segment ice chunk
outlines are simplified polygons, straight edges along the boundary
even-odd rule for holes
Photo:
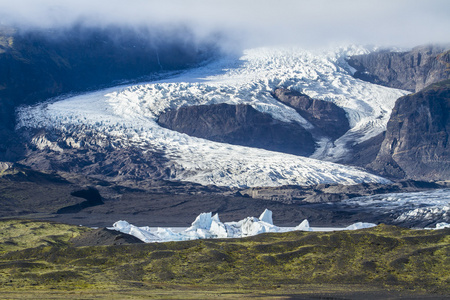
[[[276,232],[280,231],[279,227],[273,225],[269,223],[262,221],[261,222],[258,218],[252,217],[248,217],[242,221],[241,229],[242,233],[242,237],[255,235],[267,232]]]
[[[114,223],[112,229],[135,236],[145,242],[157,242],[178,241],[198,239],[223,238],[238,238],[252,236],[267,232],[283,232],[295,230],[308,231],[313,231],[309,224],[308,220],[304,220],[297,226],[293,228],[288,226],[284,228],[273,225],[272,218],[272,212],[266,209],[259,218],[253,217],[248,217],[237,222],[231,222],[221,223],[218,213],[213,216],[211,212],[207,213],[201,213],[195,220],[190,227],[185,230],[178,232],[168,228],[158,228],[156,231],[149,227],[137,227],[125,221],[118,221]],[[358,222],[343,229],[346,230],[351,230],[374,227],[377,224]],[[449,223],[440,223],[436,225],[436,229],[450,227]]]
[[[135,236],[136,237],[146,243],[154,241],[158,241],[161,239],[157,236],[156,236],[149,231],[144,228],[144,229],[140,228],[125,221],[120,220],[122,221],[118,221],[113,224],[113,229],[114,229],[120,232]]]
[[[211,226],[212,220],[212,213],[210,212],[207,213],[203,213],[199,215],[191,225],[191,227],[187,229],[189,230],[193,230],[194,231],[197,229],[202,229],[209,230]]]
[[[158,237],[159,239],[159,241],[181,241],[191,239],[187,236],[180,233],[176,233],[172,230],[169,228],[161,228],[159,227],[154,235]],[[148,228],[147,231],[150,231],[150,228]]]
[[[210,228],[211,235],[218,238],[224,238],[228,237],[227,229],[226,229],[225,225],[221,222],[220,221],[218,214],[215,214],[212,219],[211,225]]]
[[[271,210],[265,209],[263,213],[260,215],[259,220],[267,223],[273,225],[272,212]]]
[[[312,229],[309,224],[309,221],[306,219],[302,221],[299,225],[294,228],[294,230],[301,231],[312,231]]]
[[[445,222],[440,222],[442,223],[437,223],[435,229],[439,229],[450,228],[450,224]]]
[[[355,230],[369,228],[377,226],[376,224],[370,223],[361,222],[357,222],[345,228],[347,230]]]

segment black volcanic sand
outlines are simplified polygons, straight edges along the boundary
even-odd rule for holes
[[[137,226],[188,227],[200,213],[207,212],[218,213],[222,222],[237,221],[249,216],[258,217],[266,208],[272,210],[274,224],[280,226],[296,226],[306,218],[312,226],[347,226],[356,222],[367,222],[392,224],[392,216],[387,213],[383,214],[360,208],[354,208],[343,205],[338,201],[331,204],[327,203],[338,195],[340,200],[375,192],[412,191],[418,188],[417,184],[413,185],[398,184],[380,187],[365,184],[352,187],[344,186],[330,186],[271,188],[264,188],[264,195],[275,195],[290,192],[297,198],[301,193],[306,199],[288,202],[270,199],[256,199],[225,188],[207,187],[188,183],[156,182],[140,183],[140,189],[120,186],[102,181],[80,177],[72,177],[65,174],[65,178],[55,174],[47,174],[17,166],[2,173],[0,177],[0,218],[8,218],[15,217],[55,221],[70,224],[97,227],[108,227],[118,220],[125,220]],[[308,203],[312,198],[318,199],[319,203]],[[396,224],[413,227],[418,224]]]
[[[321,226],[344,227],[357,222],[390,223],[390,216],[375,214],[371,211],[358,210],[337,204],[316,203],[312,204],[287,204],[266,200],[254,199],[245,197],[217,195],[161,194],[142,192],[129,192],[121,195],[117,200],[104,200],[104,204],[85,208],[76,213],[42,213],[20,214],[22,218],[48,220],[70,224],[97,227],[111,227],[115,221],[124,220],[138,226],[167,227],[188,227],[200,213],[205,212],[218,213],[222,222],[237,221],[249,216],[258,217],[266,208],[272,210],[274,224],[278,226],[296,226],[305,219],[309,221],[311,226]]]
[[[183,195],[151,194],[125,194],[122,200],[106,201],[104,205],[87,208],[77,213],[59,214],[50,214],[39,217],[42,218],[64,223],[88,226],[110,226],[118,220],[125,220],[135,225],[142,226],[162,226],[185,227],[190,225],[200,213],[205,212],[218,213],[221,221],[225,222],[232,221],[237,221],[249,216],[257,217],[267,208],[272,210],[274,223],[279,226],[295,226],[307,218],[313,226],[346,226],[359,221],[374,220],[373,214],[365,213],[348,213],[342,210],[333,210],[335,207],[324,204],[291,205],[264,200],[259,200],[250,198],[215,195]],[[27,219],[40,216],[26,215]]]

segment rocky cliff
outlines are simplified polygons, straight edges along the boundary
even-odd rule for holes
[[[445,46],[430,45],[426,46],[420,46],[406,52],[397,52],[383,51],[375,52],[365,55],[359,55],[349,58],[348,63],[356,69],[354,77],[377,84],[395,88],[416,92],[431,84],[450,78],[450,56],[449,45]]]
[[[383,143],[375,161],[369,167],[385,176],[398,177],[404,177],[419,180],[448,180],[450,176],[450,147],[449,143],[450,125],[450,79],[433,85],[417,93],[405,96],[398,99],[391,115]]]
[[[204,105],[183,107],[179,109],[166,112],[160,115],[158,122],[161,126],[193,136],[208,139],[214,141],[259,148],[298,155],[307,156],[313,153],[315,148],[315,144],[312,135],[301,126],[295,123],[286,123],[273,119],[270,115],[259,112],[248,105],[238,105],[219,104],[215,105]]]
[[[327,136],[335,140],[341,136],[350,129],[349,123],[344,110],[331,102],[317,99],[313,99],[306,95],[296,91],[278,88],[274,91],[273,96],[281,102],[295,109],[298,113],[315,127],[318,134]]]

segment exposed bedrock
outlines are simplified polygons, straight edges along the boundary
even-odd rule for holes
[[[427,45],[416,47],[407,52],[399,52],[381,51],[363,55],[356,55],[348,59],[349,64],[356,69],[355,77],[373,83],[385,86],[416,92],[431,84],[448,79],[450,78],[450,46]]]
[[[299,114],[313,125],[317,129],[319,134],[327,136],[335,140],[341,136],[350,129],[349,123],[344,110],[331,102],[317,99],[313,99],[306,95],[296,91],[278,88],[274,91],[273,96],[281,102],[295,109]]]
[[[402,97],[398,99],[389,120],[384,140],[376,159],[370,166],[374,170],[383,175],[393,177],[404,177],[419,180],[450,180],[450,147],[449,143],[450,125],[450,79],[428,87],[420,92]]]
[[[261,113],[250,106],[241,104],[237,105],[221,104],[214,105],[206,105],[182,107],[178,109],[165,112],[160,115],[158,122],[163,127],[197,137],[219,142],[252,147],[292,154],[304,156],[311,155],[314,151],[315,147],[315,143],[311,134],[300,125],[296,123],[287,123],[272,118],[269,114]]]

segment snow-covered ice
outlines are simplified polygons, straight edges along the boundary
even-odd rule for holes
[[[434,229],[439,230],[439,229],[450,228],[450,224],[445,222],[443,222],[436,224],[436,225]]]
[[[272,212],[266,209],[259,218],[253,217],[248,217],[237,222],[228,222],[222,223],[219,218],[218,213],[213,216],[211,212],[207,213],[203,213],[198,216],[189,228],[185,229],[157,228],[157,229],[146,226],[144,227],[138,227],[122,220],[114,223],[112,229],[128,234],[132,235],[147,243],[154,242],[159,242],[178,241],[200,239],[223,238],[238,238],[252,236],[267,232],[309,231],[353,230],[368,228],[375,226],[377,224],[359,222],[344,228],[314,228],[309,226],[309,222],[305,219],[297,227],[279,227],[272,224]]]
[[[359,47],[349,47],[311,52],[298,48],[262,48],[246,50],[240,59],[225,58],[205,66],[182,73],[171,78],[139,85],[117,87],[77,96],[60,101],[20,109],[18,127],[53,128],[69,135],[81,127],[95,130],[113,142],[114,147],[137,147],[143,151],[152,150],[163,152],[174,170],[170,179],[223,186],[240,187],[295,185],[309,185],[323,183],[354,184],[364,182],[389,182],[384,179],[355,168],[330,163],[346,156],[346,144],[364,141],[384,131],[395,100],[408,92],[371,84],[352,78],[352,68],[344,61],[348,55],[367,53],[366,49]],[[191,105],[226,103],[231,104],[247,104],[280,120],[301,123],[306,129],[312,126],[293,109],[275,100],[270,93],[276,88],[287,88],[300,91],[314,98],[331,101],[345,110],[350,122],[351,130],[333,143],[326,140],[318,141],[321,146],[310,158],[301,157],[258,149],[218,143],[192,137],[160,127],[156,122],[159,115],[166,110]],[[69,146],[79,146],[80,142],[74,139]]]
[[[359,207],[376,210],[379,213],[387,212],[394,217],[393,221],[397,223],[409,222],[426,221],[434,222],[435,220],[450,221],[450,189],[438,189],[420,192],[400,193],[383,194],[370,196],[358,197],[343,201],[342,203],[352,207]]]
[[[368,228],[372,228],[372,227],[376,226],[376,224],[364,222],[359,222],[352,224],[345,228],[345,230],[355,230]]]

